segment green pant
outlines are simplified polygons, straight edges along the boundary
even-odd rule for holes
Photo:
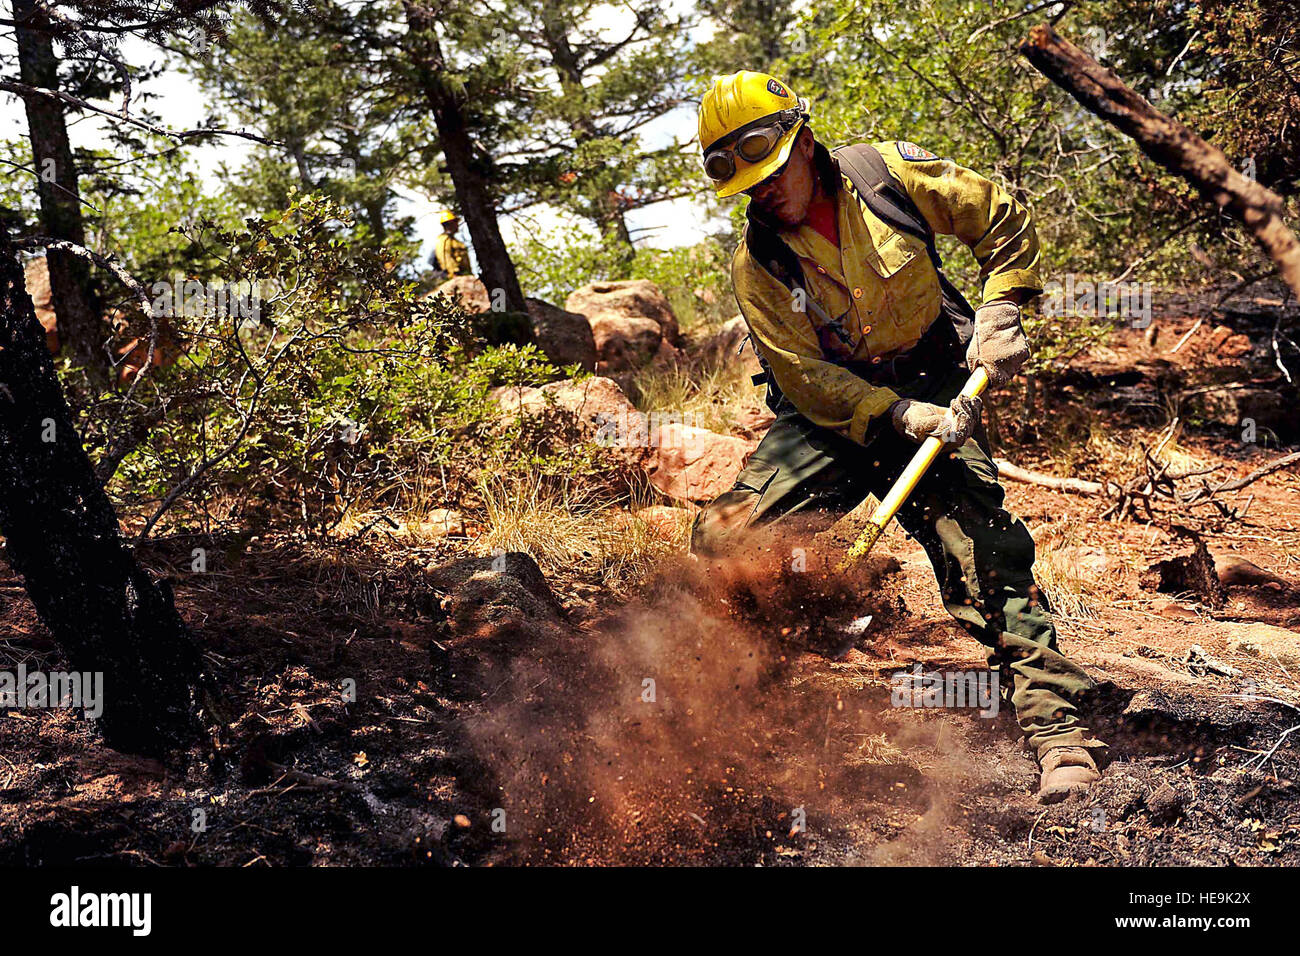
[[[1046,595],[1037,589],[1032,573],[1036,547],[1024,523],[1002,508],[1004,496],[982,427],[962,447],[934,462],[896,517],[906,532],[923,546],[936,573],[945,609],[969,632],[990,648],[989,663],[1011,679],[1011,701],[1024,734],[1040,756],[1047,747],[1071,745],[1104,749],[1105,745],[1090,738],[1071,699],[1094,684],[1087,674],[1060,653]],[[883,421],[863,446],[810,423],[785,400],[779,406],[777,418],[733,486],[698,515],[692,533],[692,551],[713,555],[725,550],[728,536],[746,527],[813,511],[846,513],[872,492],[881,499],[919,447],[898,435]],[[937,377],[933,387],[903,393],[946,405],[962,387],[967,373],[961,368]]]

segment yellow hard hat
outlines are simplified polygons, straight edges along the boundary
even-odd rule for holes
[[[444,210],[439,213],[438,221],[443,224],[453,221],[458,221],[459,217],[454,211],[448,210]]]
[[[782,82],[771,75],[749,71],[742,71],[731,75],[716,77],[699,105],[698,131],[706,172],[715,183],[718,199],[735,195],[753,186],[781,167],[788,159],[794,140],[808,118],[809,101],[798,97]]]

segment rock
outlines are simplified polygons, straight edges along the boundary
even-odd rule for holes
[[[1288,436],[1295,432],[1294,416],[1288,402],[1277,390],[1262,388],[1223,388],[1213,388],[1189,397],[1189,409],[1200,416],[1218,423],[1234,427],[1241,427],[1246,418],[1252,420],[1257,427],[1273,429],[1283,436]]]
[[[757,442],[660,419],[637,410],[613,381],[600,375],[579,381],[567,380],[540,387],[500,387],[490,394],[506,414],[543,414],[550,406],[571,417],[582,436],[609,449],[614,460],[641,466],[656,489],[671,497],[688,502],[705,502],[731,487]]]
[[[466,532],[466,526],[463,516],[457,511],[449,509],[437,508],[430,511],[417,527],[422,534],[432,538],[451,536],[464,536]]]
[[[1145,804],[1155,822],[1163,824],[1171,823],[1183,815],[1187,805],[1187,797],[1168,783],[1164,782],[1145,798]]]
[[[597,364],[597,350],[592,328],[586,317],[579,313],[567,311],[538,299],[528,298],[527,302],[535,342],[553,364],[560,367],[577,364],[587,371],[595,371]]]
[[[640,317],[626,317],[599,315],[589,319],[596,345],[598,358],[597,371],[602,375],[639,369],[651,363],[660,353],[660,347],[663,343],[660,326],[651,319]]]
[[[749,330],[742,315],[737,314],[722,324],[702,343],[701,350],[711,352],[726,352],[735,353],[740,347],[741,343],[749,334]]]
[[[1226,554],[1214,557],[1215,570],[1221,582],[1226,586],[1263,586],[1276,583],[1289,591],[1292,587],[1291,582],[1237,555]]]
[[[532,317],[528,314],[509,311],[487,311],[471,315],[471,328],[476,337],[491,346],[533,344],[535,340]]]
[[[24,278],[27,291],[32,300],[36,315],[46,333],[46,342],[48,350],[54,355],[61,349],[57,329],[57,319],[52,307],[52,300],[47,259],[43,256],[28,259],[24,266]]]
[[[1076,570],[1092,577],[1104,577],[1112,571],[1112,559],[1105,548],[1094,546],[1065,546],[1050,552],[1051,560],[1059,566]]]
[[[1238,334],[1228,337],[1216,350],[1216,354],[1222,357],[1232,359],[1240,359],[1250,354],[1254,347],[1249,337],[1244,334]]]
[[[709,338],[702,343],[700,350],[707,360],[720,365],[733,362],[740,362],[744,367],[747,374],[754,375],[762,371],[758,358],[751,341],[744,341],[749,334],[749,328],[742,316],[736,315],[725,323]]]
[[[661,492],[677,499],[695,502],[707,502],[731,487],[756,443],[691,426],[670,423],[659,427],[659,441],[653,450],[653,454],[644,466],[651,482]]]
[[[1225,358],[1241,358],[1253,351],[1253,345],[1247,335],[1234,333],[1233,329],[1225,325],[1220,325],[1212,329],[1209,348],[1210,352]]]
[[[585,315],[591,327],[597,352],[597,370],[601,375],[638,369],[657,359],[661,361],[674,357],[681,338],[677,321],[667,300],[657,286],[646,279],[592,283],[577,290],[566,299],[565,310]]]
[[[752,438],[761,438],[775,419],[775,416],[766,405],[746,408],[737,418],[733,428]]]
[[[1230,337],[1234,334],[1233,329],[1226,325],[1218,325],[1211,330],[1209,347],[1211,351],[1216,351]]]
[[[1155,601],[1152,606],[1153,613],[1168,619],[1195,621],[1199,621],[1199,614],[1171,599],[1166,598]]]
[[[692,510],[664,505],[653,505],[636,511],[636,516],[646,523],[656,535],[670,541],[675,541],[689,533],[690,524],[693,514]]]
[[[490,312],[492,304],[486,288],[482,281],[475,276],[458,276],[444,282],[433,291],[432,295],[441,294],[458,301],[466,311],[473,314]]]
[[[1271,663],[1275,661],[1287,668],[1300,667],[1300,633],[1262,622],[1239,623],[1235,622],[1220,622],[1226,638],[1226,645],[1229,652],[1257,658]]]
[[[455,301],[475,318],[475,332],[491,344],[534,342],[553,364],[560,366],[577,364],[589,372],[596,370],[596,346],[590,325],[585,316],[575,312],[565,310],[539,299],[526,298],[527,315],[506,311],[493,312],[490,294],[481,280],[474,276],[459,276],[442,283],[431,295],[442,294]]]
[[[568,379],[548,384],[539,388],[504,386],[493,390],[490,395],[507,414],[541,414],[552,405],[573,418],[583,436],[609,447],[644,449],[645,439],[636,435],[640,414],[613,380],[601,376],[592,376],[579,381]]]
[[[446,594],[443,604],[453,633],[480,636],[485,633],[532,625],[557,625],[566,615],[532,556],[519,552],[507,552],[499,555],[460,559],[426,571],[425,578],[429,586]]]
[[[680,334],[676,318],[667,299],[656,285],[648,280],[640,279],[592,283],[577,290],[568,297],[565,304],[566,310],[583,314],[589,318],[601,313],[653,319],[661,328],[664,339],[675,346],[680,344]]]

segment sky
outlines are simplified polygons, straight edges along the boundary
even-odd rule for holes
[[[656,204],[630,213],[627,221],[639,245],[663,248],[695,244],[718,224],[708,222],[706,205],[691,198]],[[206,113],[204,97],[196,78],[171,68],[151,81],[134,81],[136,94],[150,92],[149,109],[161,116],[163,126],[178,129],[193,128]],[[223,162],[232,171],[238,169],[257,144],[235,137],[214,137],[210,144],[186,146],[190,164],[209,188],[218,188],[217,170]],[[440,228],[436,217],[450,197],[430,197],[396,185],[398,215],[413,215],[422,245],[422,256],[427,259]],[[571,219],[552,208],[533,207],[520,217],[503,216],[499,224],[508,243],[518,234],[564,227],[591,232],[588,223]],[[644,127],[641,138],[648,149],[674,140],[683,141],[694,135],[695,105],[688,103]],[[112,120],[88,115],[70,124],[69,134],[74,148],[107,147],[104,131]],[[27,124],[21,101],[11,94],[0,92],[0,137],[27,137]],[[133,37],[126,38],[122,46],[125,61],[134,67],[163,62],[163,52]],[[628,15],[624,8],[604,7],[594,24],[613,35],[621,31]],[[0,35],[0,53],[15,54],[11,30]],[[95,105],[117,110],[121,99],[114,101],[95,101]],[[707,26],[694,34],[697,41],[708,38]],[[4,17],[11,15],[11,3],[0,2]],[[701,173],[701,196],[709,187]],[[687,0],[675,0],[673,7],[689,6]],[[462,227],[461,238],[468,242],[467,230]],[[8,170],[1,175],[26,175]]]

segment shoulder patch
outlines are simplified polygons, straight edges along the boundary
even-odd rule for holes
[[[939,158],[937,155],[924,149],[913,143],[904,141],[900,141],[895,144],[901,157],[906,160],[915,162],[935,160]]]

